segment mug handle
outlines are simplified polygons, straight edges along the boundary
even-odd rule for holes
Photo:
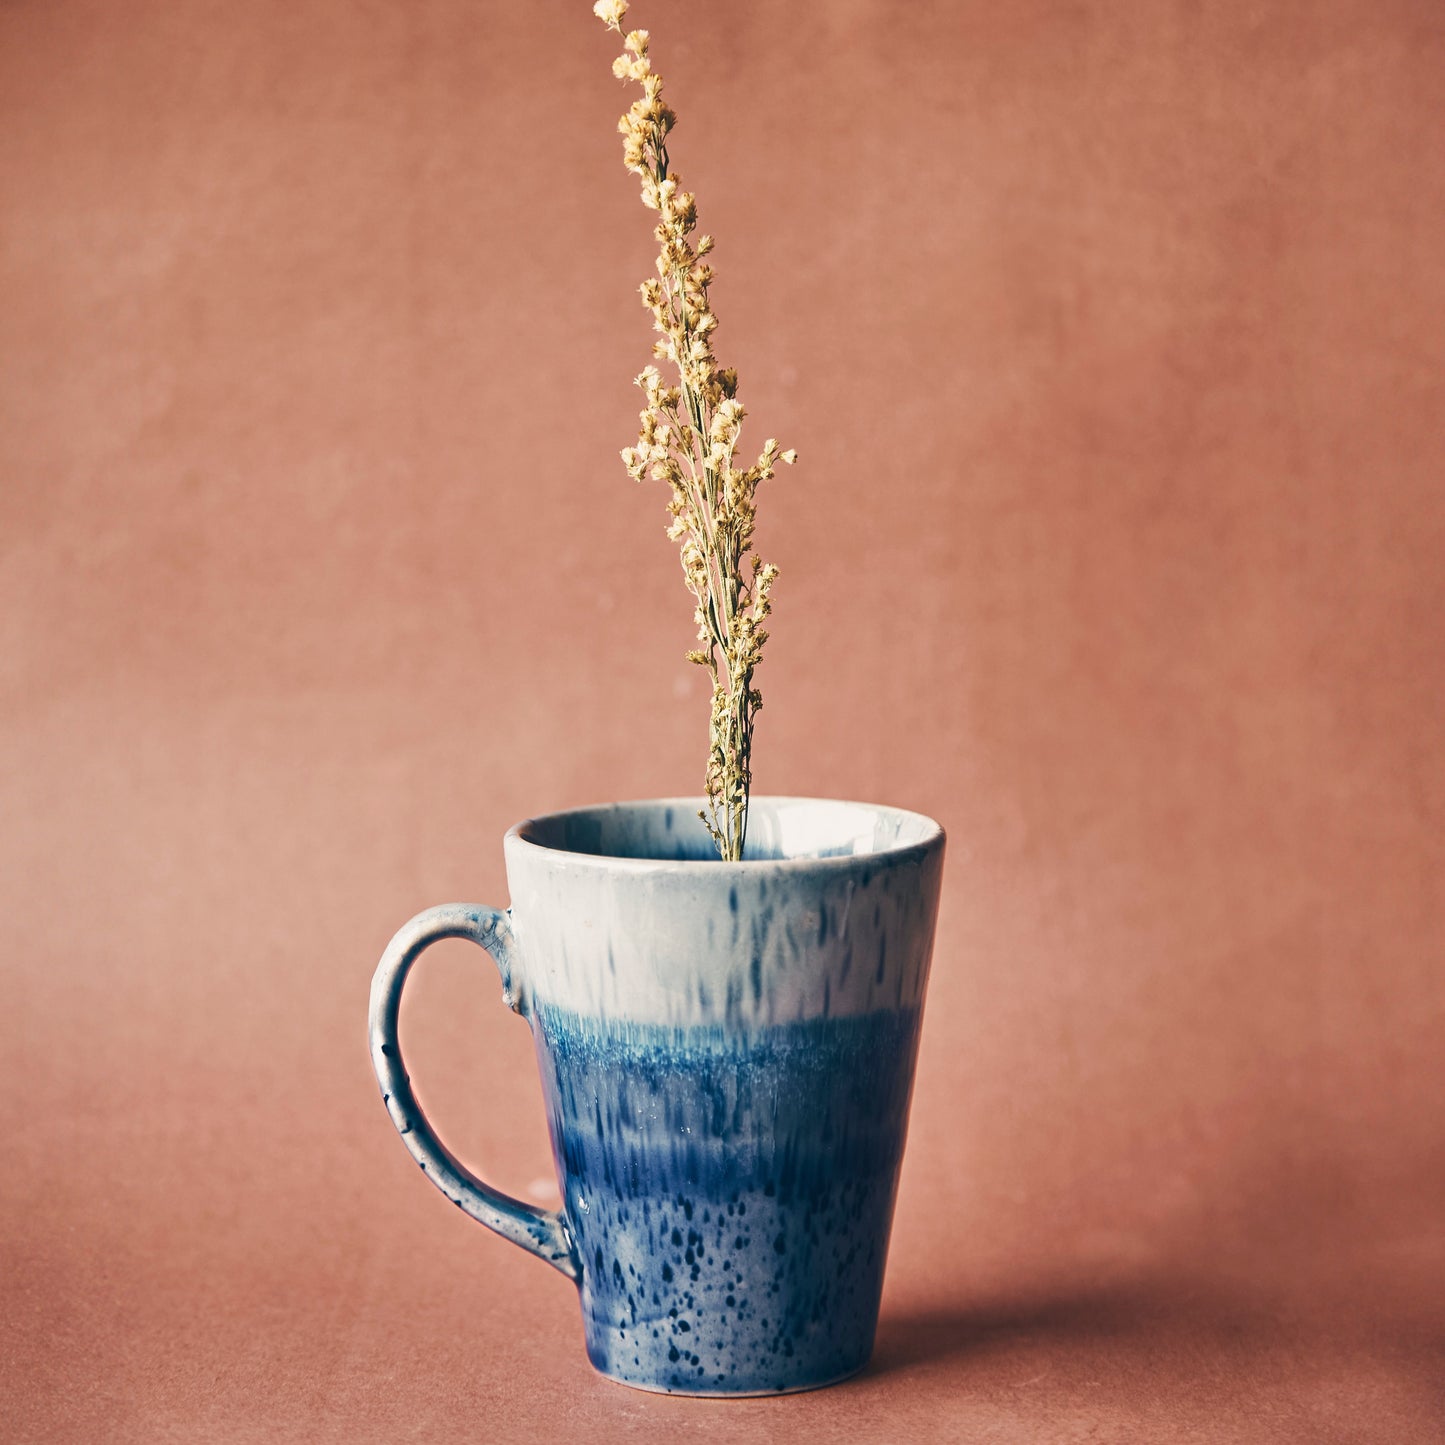
[[[371,1058],[388,1112],[404,1143],[430,1180],[466,1214],[551,1264],[575,1283],[580,1280],[581,1270],[563,1214],[530,1206],[493,1188],[466,1169],[441,1142],[420,1108],[401,1057],[398,1028],[401,993],[413,965],[427,947],[442,938],[467,938],[492,956],[502,978],[504,1002],[516,1009],[511,967],[514,942],[509,913],[481,905],[449,904],[428,909],[404,924],[389,944],[374,975],[370,997],[369,1026]]]

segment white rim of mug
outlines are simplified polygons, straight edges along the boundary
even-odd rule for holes
[[[581,852],[547,845],[525,836],[524,830],[580,814],[643,808],[657,810],[671,807],[695,814],[705,800],[697,795],[689,797],[644,798],[575,806],[521,819],[505,832],[504,845],[512,842],[548,856],[591,866],[632,871],[657,870],[791,870],[826,868],[855,868],[870,861],[894,861],[914,853],[921,855],[947,842],[944,827],[929,815],[891,805],[849,799],[786,795],[756,795],[753,803],[825,805],[831,807],[864,809],[918,820],[926,828],[922,838],[864,853],[784,858],[745,859],[731,862],[716,858],[683,859],[643,858]]]

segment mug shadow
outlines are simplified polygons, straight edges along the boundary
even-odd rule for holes
[[[1445,1313],[1434,1291],[1395,1297],[1374,1310],[1303,1296],[1289,1297],[1189,1275],[1066,1290],[1054,1295],[904,1311],[880,1318],[872,1360],[857,1379],[863,1387],[906,1376],[956,1385],[965,1375],[975,1382],[1040,1384],[1046,1377],[1055,1392],[1092,1388],[1100,1401],[1115,1391],[1127,1395],[1144,1379],[1154,1398],[1190,1402],[1225,1379],[1269,1391],[1316,1368],[1341,1382],[1352,1378],[1358,1391],[1384,1391],[1382,1398],[1414,1399],[1445,1416],[1445,1385],[1438,1368],[1445,1346]]]
[[[1138,1286],[1118,1285],[1034,1300],[988,1302],[883,1315],[879,1321],[873,1355],[860,1380],[939,1362],[989,1353],[1001,1346],[1031,1340],[1102,1339],[1144,1330],[1158,1320],[1163,1303],[1158,1291]]]
[[[1214,1188],[1209,1209],[1181,1222],[1149,1263],[1082,1278],[1076,1267],[1055,1258],[1053,1277],[1036,1273],[1015,1291],[996,1287],[972,1297],[935,1296],[926,1306],[883,1307],[870,1364],[860,1380],[963,1364],[988,1374],[987,1365],[1030,1354],[1078,1364],[1082,1359],[1173,1375],[1176,1383],[1189,1383],[1213,1370],[1258,1375],[1271,1369],[1286,1378],[1302,1359],[1328,1360],[1333,1371],[1359,1370],[1437,1401],[1445,1418],[1445,1237],[1445,1154],[1427,1152],[1363,1176],[1319,1142],[1283,1151],[1266,1141],[1239,1149],[1233,1174]]]

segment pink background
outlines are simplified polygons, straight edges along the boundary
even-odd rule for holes
[[[724,1406],[651,1398],[593,1376],[567,1283],[464,1219],[419,1177],[384,1118],[363,1047],[367,982],[391,931],[433,901],[506,901],[499,835],[531,812],[699,788],[706,716],[660,490],[623,475],[649,327],[635,296],[652,244],[612,123],[627,100],[588,4],[10,1],[0,14],[0,906],[6,925],[0,1046],[9,1093],[0,1182],[0,1427],[20,1440],[633,1439],[637,1438],[1392,1442],[1445,1440],[1445,324],[1445,12],[1435,0],[1282,0],[1278,3],[636,4],[681,119],[673,154],[717,240],[719,353],[740,368],[754,444],[774,433],[802,456],[764,495],[759,548],[782,566],[755,753],[758,790],[868,798],[932,812],[951,834],[944,908],[877,1356],[865,1377],[818,1395]],[[452,943],[419,970],[404,1026],[415,1078],[449,1142],[500,1185],[541,1197],[551,1171],[529,1043],[481,956]]]

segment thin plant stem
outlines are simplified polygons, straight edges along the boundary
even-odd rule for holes
[[[651,68],[648,32],[634,29],[623,36],[623,52],[612,64],[615,76],[641,85],[642,93],[619,122],[627,168],[640,177],[643,203],[658,213],[656,278],[643,281],[640,291],[658,334],[653,356],[676,366],[676,385],[668,385],[651,364],[635,380],[646,396],[637,446],[623,449],[622,458],[630,476],[664,481],[669,488],[670,539],[680,542],[684,581],[694,598],[698,645],[686,659],[706,670],[712,687],[703,820],[723,859],[741,860],[746,841],[754,725],[763,699],[753,680],[768,635],[762,624],[771,611],[770,593],[778,568],[760,561],[752,551],[756,487],[774,476],[777,462],[792,464],[796,454],[769,438],[755,464],[738,469],[735,457],[745,410],[737,399],[737,372],[719,366],[710,340],[718,325],[707,295],[713,270],[704,260],[715,244],[708,234],[692,242],[697,223],[696,198],[681,189],[666,143],[677,117],[662,100],[663,81]],[[596,0],[593,11],[620,36],[628,0]]]

